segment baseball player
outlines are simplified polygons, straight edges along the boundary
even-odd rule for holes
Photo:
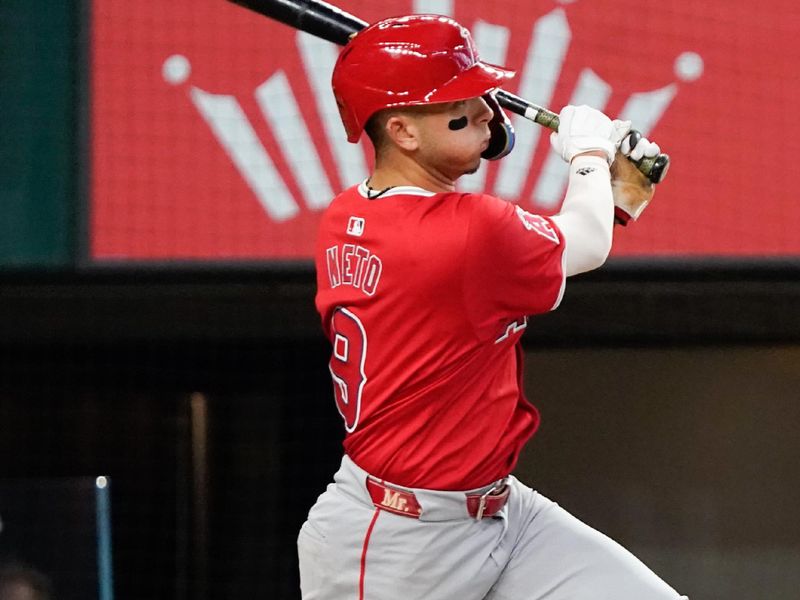
[[[589,527],[511,475],[521,449],[539,425],[537,409],[523,396],[521,337],[530,316],[557,308],[568,277],[601,266],[611,249],[614,207],[609,167],[618,151],[654,156],[660,149],[644,138],[630,149],[630,123],[615,121],[586,106],[563,108],[552,146],[570,165],[569,186],[559,215],[543,217],[489,195],[456,192],[456,179],[477,169],[482,158],[499,159],[513,148],[513,131],[492,92],[515,75],[510,70],[480,62],[469,32],[449,17],[416,15],[380,21],[357,34],[342,50],[333,72],[333,87],[349,141],[356,142],[365,130],[375,147],[375,166],[370,178],[335,197],[321,220],[316,257],[318,291],[315,301],[332,348],[330,366],[335,398],[346,432],[341,467],[309,513],[298,537],[302,596],[306,600],[678,600],[681,596],[617,543]]]

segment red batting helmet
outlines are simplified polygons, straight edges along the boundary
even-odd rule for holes
[[[438,15],[413,15],[382,20],[360,31],[344,48],[338,58],[332,75],[332,86],[349,142],[357,142],[368,119],[376,112],[384,108],[458,101],[481,96],[513,77],[514,71],[481,62],[469,31],[450,18]]]

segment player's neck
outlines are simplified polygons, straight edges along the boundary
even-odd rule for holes
[[[414,186],[433,192],[451,192],[455,190],[455,181],[432,169],[427,169],[422,165],[412,160],[403,159],[393,160],[384,158],[377,161],[376,166],[369,180],[369,186],[375,190],[401,186]]]

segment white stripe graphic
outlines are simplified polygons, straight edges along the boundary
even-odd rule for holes
[[[491,24],[478,19],[472,30],[473,36],[481,59],[490,63],[502,65],[505,61],[510,33],[506,27]],[[473,192],[483,191],[488,167],[487,161],[482,161],[479,169],[476,173],[463,177],[459,181],[459,188],[464,191]]]
[[[631,120],[634,127],[647,136],[664,113],[677,93],[677,85],[670,84],[662,88],[648,92],[633,93],[628,100],[621,111],[619,118],[623,120]]]
[[[549,152],[534,190],[532,198],[534,202],[543,207],[550,208],[555,207],[562,200],[569,173],[569,165],[558,155],[554,152]],[[585,104],[597,109],[603,111],[611,94],[611,87],[589,68],[585,68],[581,71],[577,86],[568,104],[577,105]]]
[[[550,105],[554,89],[562,68],[565,55],[571,40],[571,31],[563,9],[557,8],[538,20],[534,28],[532,41],[529,47],[519,87],[519,95],[534,103],[544,106]],[[525,182],[533,155],[543,128],[539,126],[534,126],[522,117],[515,115],[513,121],[516,132],[516,144],[514,150],[501,161],[497,179],[494,188],[495,194],[509,200],[517,199]]]
[[[296,215],[299,209],[291,193],[287,188],[236,99],[232,96],[211,94],[192,86],[190,94],[193,102],[269,216],[276,221],[284,221]]]
[[[306,205],[314,210],[326,207],[333,198],[333,193],[313,142],[284,71],[277,71],[274,75],[256,88],[255,95],[265,119],[269,122],[297,183],[303,193]]]
[[[313,88],[318,112],[336,165],[341,186],[348,187],[361,181],[367,177],[367,167],[361,143],[355,144],[348,143],[331,87],[330,79],[338,54],[337,47],[333,44],[304,32],[298,32],[296,41],[308,80]]]
[[[453,0],[414,0],[413,7],[413,13],[420,14],[435,14],[451,16],[453,15]]]

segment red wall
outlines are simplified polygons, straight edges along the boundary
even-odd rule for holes
[[[344,132],[336,114],[330,112],[329,67],[324,58],[335,56],[335,47],[312,50],[313,58],[304,64],[297,32],[221,0],[175,0],[171,3],[94,0],[92,8],[92,132],[90,254],[96,260],[307,258],[312,252],[317,220],[331,194],[356,181],[370,167],[370,145],[341,149]],[[769,11],[758,11],[742,0],[723,3],[673,0],[652,5],[630,0],[496,0],[484,3],[457,0],[438,4],[475,33],[481,53],[518,70],[518,77],[507,89],[556,110],[570,101],[583,80],[590,103],[617,117],[636,94],[647,94],[637,121],[672,157],[672,169],[640,222],[617,232],[614,256],[790,256],[800,254],[800,204],[795,197],[794,164],[800,155],[800,121],[795,114],[800,95],[800,47],[796,32],[800,9],[795,0],[772,0]],[[470,184],[545,214],[558,210],[558,184],[548,198],[537,191],[551,170],[546,132],[527,122],[518,123],[518,144],[511,156],[489,166],[482,180]],[[338,5],[368,21],[411,12],[420,6],[409,0],[345,0]],[[267,96],[263,106],[259,105],[258,88]],[[315,93],[315,77],[326,94]],[[554,183],[562,181],[556,164]]]

